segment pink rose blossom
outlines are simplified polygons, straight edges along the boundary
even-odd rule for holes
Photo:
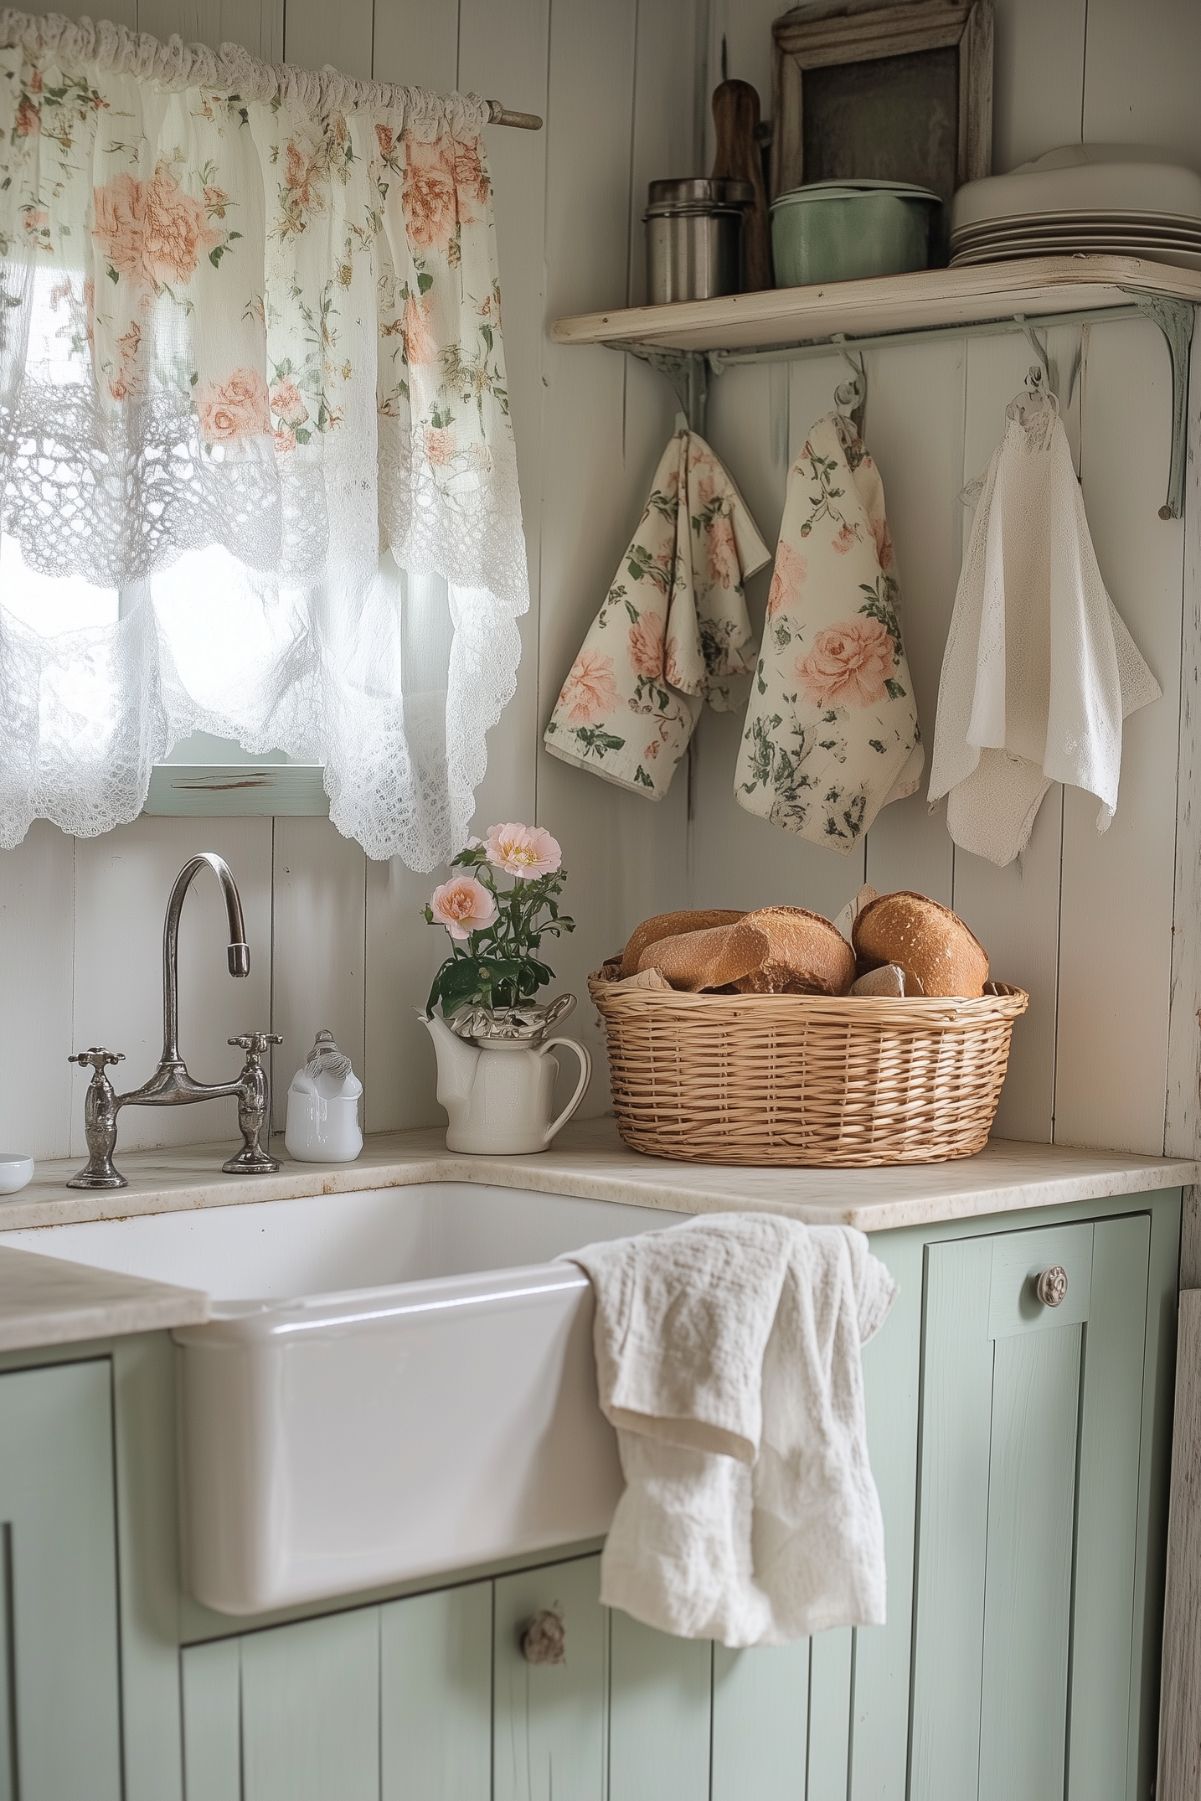
[[[269,396],[266,382],[260,371],[250,368],[235,370],[224,382],[202,384],[197,393],[197,412],[202,437],[209,443],[225,442],[267,432],[269,428]]]
[[[807,560],[789,543],[781,541],[778,547],[767,603],[767,618],[772,618],[786,606],[796,599],[800,588],[807,578],[808,572]]]
[[[40,131],[40,115],[38,109],[26,96],[22,96],[17,108],[13,130],[14,137],[37,135]]]
[[[619,700],[612,658],[592,650],[583,650],[576,659],[562,687],[559,702],[569,720],[578,724],[589,724],[603,717],[617,707]]]
[[[455,439],[452,432],[446,427],[425,427],[424,437],[425,453],[430,464],[437,467],[446,466],[452,461],[456,453]]]
[[[845,555],[856,541],[856,532],[844,522],[832,542],[832,548],[837,554]]]
[[[162,281],[187,281],[196,269],[199,256],[218,243],[221,237],[208,226],[203,205],[185,192],[162,164],[149,181],[140,181],[126,173],[93,190],[94,223],[91,232],[111,266],[119,273],[155,285]]]
[[[871,528],[876,547],[877,557],[881,570],[888,572],[892,568],[894,561],[894,547],[886,518],[881,517],[871,522]]]
[[[629,627],[628,640],[631,663],[636,673],[645,677],[657,677],[662,675],[665,622],[658,614],[648,613],[643,615]]]
[[[422,250],[432,249],[443,251],[447,250],[457,217],[456,197],[453,173],[437,146],[416,139],[407,130],[404,134],[406,158],[403,180],[403,210],[410,242]]]
[[[428,365],[437,361],[438,347],[430,326],[431,310],[428,296],[420,298],[411,295],[405,301],[401,325],[406,359],[410,365]]]
[[[809,698],[819,707],[873,705],[885,697],[885,684],[896,664],[893,640],[879,620],[857,618],[820,631],[809,654],[796,662],[796,676]]]
[[[473,932],[484,929],[493,923],[497,916],[496,902],[489,890],[473,876],[464,875],[452,878],[435,889],[430,901],[430,907],[435,919],[445,927],[452,938],[458,941],[466,941]]]
[[[561,864],[561,848],[556,839],[543,828],[514,823],[491,826],[485,834],[484,847],[489,863],[518,879],[532,879],[557,871]]]
[[[294,381],[289,377],[276,380],[270,391],[270,406],[275,415],[291,428],[304,424],[310,416],[303,397]]]

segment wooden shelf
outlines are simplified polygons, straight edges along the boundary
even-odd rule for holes
[[[1048,315],[1128,307],[1136,297],[1201,304],[1201,272],[1126,256],[1076,256],[1025,260],[915,272],[911,274],[609,311],[561,318],[550,327],[553,340],[565,344],[634,344],[689,353],[821,342],[837,334],[852,338],[977,325],[1021,315],[1032,321]]]

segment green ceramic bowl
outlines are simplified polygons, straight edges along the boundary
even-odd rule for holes
[[[906,183],[814,183],[779,196],[771,205],[771,232],[776,286],[789,287],[902,273],[928,266],[932,224],[941,201],[934,193]]]

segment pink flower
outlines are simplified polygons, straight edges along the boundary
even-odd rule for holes
[[[305,423],[310,416],[302,395],[294,382],[289,376],[276,381],[270,391],[270,403],[273,413],[288,426],[294,428]]]
[[[221,237],[208,226],[203,205],[182,189],[164,165],[159,166],[151,180],[143,182],[125,173],[93,191],[94,223],[91,232],[114,271],[154,285],[163,280],[188,281],[196,267],[200,254],[218,243]]]
[[[32,93],[42,93],[44,86],[44,79],[41,71],[36,69],[32,71],[29,82],[29,91]]]
[[[430,327],[431,310],[428,296],[419,299],[411,295],[405,302],[401,324],[406,360],[412,365],[427,365],[437,361],[438,347]]]
[[[391,156],[394,144],[394,131],[388,126],[378,123],[374,128],[380,155],[385,159]]]
[[[47,210],[38,208],[28,207],[23,210],[23,229],[32,236],[48,226],[49,220]]]
[[[894,561],[894,549],[887,520],[882,516],[871,522],[871,529],[876,547],[877,557],[881,570],[887,572],[892,568]]]
[[[518,879],[533,879],[557,871],[561,865],[561,847],[555,838],[543,828],[515,823],[505,823],[489,827],[485,835],[484,847],[489,863]]]
[[[586,649],[580,652],[562,687],[559,702],[569,720],[581,724],[587,724],[603,717],[617,707],[619,700],[612,657]]]
[[[406,160],[403,179],[403,209],[409,237],[412,243],[422,249],[446,250],[456,222],[457,210],[453,173],[437,146],[415,139],[409,131],[404,133]]]
[[[457,189],[460,216],[470,220],[469,202],[486,203],[492,189],[485,165],[479,137],[466,140],[451,140],[444,150],[444,155]]]
[[[669,684],[683,692],[685,686],[685,681],[679,660],[679,647],[678,642],[674,637],[667,640],[664,673]]]
[[[832,548],[837,554],[845,555],[856,541],[856,534],[850,526],[844,523],[840,528],[832,542]]]
[[[13,129],[14,137],[37,135],[40,131],[40,115],[38,109],[24,94],[18,104]]]
[[[204,384],[197,392],[197,412],[202,437],[209,443],[232,441],[243,437],[267,432],[269,428],[269,396],[266,382],[260,371],[250,368],[235,370],[224,382]]]
[[[778,545],[774,569],[767,602],[767,618],[772,618],[786,606],[796,599],[800,588],[807,578],[808,573],[807,560],[789,543],[782,541]]]
[[[446,427],[426,427],[424,434],[425,453],[429,463],[435,466],[446,466],[452,461],[456,453],[455,439],[452,432]]]
[[[885,684],[896,666],[893,640],[879,620],[859,618],[820,631],[809,654],[796,662],[796,676],[811,700],[822,708],[846,704],[864,706],[879,702],[885,695]]]
[[[646,613],[630,626],[628,636],[630,659],[636,673],[645,677],[656,677],[662,675],[665,622],[658,614]]]
[[[497,916],[496,902],[489,890],[474,877],[464,875],[452,878],[435,889],[430,901],[430,907],[436,921],[444,925],[453,939],[464,942],[474,932],[484,929],[493,923]]]
[[[716,586],[723,588],[732,588],[737,584],[740,572],[739,568],[735,535],[731,518],[726,514],[718,514],[710,520],[706,536],[709,580]]]

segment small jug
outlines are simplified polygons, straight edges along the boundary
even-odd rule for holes
[[[363,1149],[363,1135],[359,1118],[359,1103],[364,1089],[347,1056],[339,1050],[330,1030],[320,1030],[306,1061],[294,1077],[288,1091],[285,1138],[286,1148],[292,1157],[303,1162],[334,1163],[354,1161]]]
[[[545,1150],[582,1101],[591,1075],[591,1055],[584,1046],[569,1038],[492,1037],[473,1042],[457,1034],[443,1018],[422,1016],[434,1042],[437,1062],[437,1098],[448,1114],[447,1149],[478,1154],[520,1154]],[[550,1052],[569,1049],[580,1062],[580,1076],[568,1104],[553,1119],[551,1109],[558,1060]],[[575,1000],[567,995],[554,1005],[553,1017],[561,1017]]]

